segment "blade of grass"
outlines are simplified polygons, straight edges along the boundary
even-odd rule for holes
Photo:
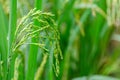
[[[37,66],[37,56],[38,50],[38,46],[32,45],[30,45],[30,50],[28,60],[28,65],[27,76],[26,80],[33,80],[34,78]],[[42,8],[42,0],[35,0],[35,7],[37,10],[41,10]],[[31,42],[32,41],[34,43],[38,42],[37,43],[39,42],[39,37],[37,38],[32,38]],[[40,26],[40,25],[36,20],[34,23],[35,25]],[[39,32],[38,35],[36,36],[39,36]]]
[[[44,56],[41,64],[36,73],[36,75],[34,79],[34,80],[38,80],[42,78],[41,77],[43,73],[44,67],[47,61],[48,55],[49,54],[44,54]]]
[[[52,11],[55,15],[55,19],[56,21],[58,17],[58,13],[60,4],[60,0],[53,0],[54,5]]]
[[[19,68],[22,61],[20,57],[19,56],[15,59],[14,70],[14,75],[13,80],[19,80]]]
[[[8,57],[7,55],[8,59],[8,80],[11,80],[13,78],[14,72],[14,65],[15,57],[12,52],[11,47],[12,49],[12,43],[14,39],[14,34],[16,29],[17,19],[17,0],[10,0],[10,13],[9,24],[8,37]],[[12,55],[14,56],[11,56]]]
[[[86,36],[84,37],[81,36],[80,47],[81,45],[80,52],[80,76],[85,76],[85,75],[87,76],[91,74],[97,73],[98,67],[98,65],[96,65],[100,59],[101,54],[102,55],[101,53],[103,48],[104,47],[99,45],[101,45],[100,40],[101,37],[100,36],[103,29],[102,29],[105,22],[105,20],[103,16],[97,13],[96,12],[96,16],[89,15],[93,17],[93,22],[92,20],[90,24],[89,22],[86,26],[87,26],[85,29]],[[106,7],[105,1],[98,1],[100,2],[95,5],[98,5],[105,13],[106,9],[105,11],[105,5]],[[90,16],[89,19],[91,18]],[[102,44],[104,44],[103,42]],[[89,25],[91,26],[88,26]],[[106,46],[106,43],[105,44]]]
[[[80,31],[79,27],[77,26],[73,31],[75,32],[72,32],[72,33],[69,40],[67,49],[65,55],[65,56],[64,60],[65,58],[64,63],[63,70],[62,74],[63,72],[62,80],[67,80],[68,76],[69,65],[70,61],[69,63],[70,59],[70,55],[72,55],[70,53],[72,49],[72,45],[74,41],[75,38]],[[80,20],[80,21],[82,24],[86,21],[88,16],[89,16],[90,12],[88,9],[86,12],[85,10],[85,12],[82,16]]]
[[[98,65],[96,66],[97,63],[98,63],[99,60],[99,61],[102,54],[101,53],[103,48],[102,48],[102,46],[101,47],[97,45],[100,45],[100,34],[101,34],[102,30],[103,27],[102,26],[104,26],[104,22],[105,22],[105,20],[104,17],[102,17],[103,16],[97,13],[96,13],[96,17],[94,18],[93,23],[91,24],[92,28],[90,28],[90,33],[91,33],[92,41],[94,41],[92,42],[93,46],[92,46],[92,49],[91,49],[92,51],[91,51],[91,55],[89,56],[91,61],[89,65],[90,67],[92,67],[90,68],[91,71],[91,73],[95,73],[98,70]],[[99,8],[101,8],[104,12],[106,12],[106,1],[99,1],[99,3],[96,3],[96,5],[98,5]],[[94,31],[94,34],[92,33]],[[107,45],[107,43],[104,44]],[[94,61],[94,64],[93,64],[93,61]],[[93,64],[92,66],[90,64]],[[91,70],[91,68],[94,70]],[[94,66],[94,69],[93,66]],[[105,34],[106,35],[106,34]],[[90,44],[89,44],[90,45]],[[96,60],[96,61],[95,60]],[[97,61],[98,60],[98,61]]]
[[[7,77],[6,73],[7,75],[7,32],[8,22],[5,15],[1,5],[0,3],[0,22],[1,20],[0,27],[0,38],[1,36],[0,41],[0,54],[1,58],[0,62],[3,62],[3,65],[2,63],[0,67],[3,67],[3,69],[4,70],[0,71],[0,80],[5,79],[6,80],[6,75]],[[1,73],[2,71],[3,75],[2,77]]]
[[[21,51],[20,50],[16,50],[17,55],[15,59],[15,65],[14,65],[14,77],[13,77],[13,80],[14,78],[18,80],[25,80],[25,56],[24,53]],[[20,63],[16,63],[16,60],[21,62]],[[19,60],[17,60],[18,58]],[[16,68],[15,67],[16,66]],[[19,66],[18,65],[19,65]],[[16,68],[17,68],[17,69]],[[17,76],[16,76],[17,75]]]
[[[35,4],[35,8],[38,10],[42,10],[42,0],[36,0]]]
[[[9,24],[8,37],[8,53],[9,55],[11,51],[10,51],[12,43],[14,39],[14,34],[16,29],[17,21],[17,0],[11,0],[10,3],[10,13]]]
[[[63,47],[61,47],[63,52],[64,52],[68,44],[69,43],[67,43],[69,38],[71,26],[74,21],[73,18],[73,14],[72,10],[75,2],[75,0],[71,0],[67,1],[67,2],[64,8],[62,13],[58,19],[58,24],[60,31],[61,29],[62,24],[65,30],[63,33],[62,31],[60,35],[61,37],[60,43],[64,43],[60,45]],[[66,26],[63,25],[64,23],[65,25]]]
[[[52,66],[53,68],[53,60],[54,56],[53,49],[54,51],[53,46],[51,49],[51,46],[46,46],[50,49],[50,55],[48,57],[48,61],[46,66],[46,70],[45,73],[46,71],[45,76],[45,80],[53,80],[54,78],[53,71]],[[48,44],[49,45],[49,41],[46,41]]]

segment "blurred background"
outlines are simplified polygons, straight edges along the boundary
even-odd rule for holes
[[[63,57],[63,59],[59,59],[60,61],[60,73],[58,77],[55,76],[54,69],[51,73],[47,66],[46,68],[45,68],[43,76],[42,75],[43,80],[87,80],[86,76],[87,77],[91,77],[96,79],[90,79],[93,80],[118,80],[114,78],[120,78],[120,30],[120,0],[42,0],[42,11],[46,12],[50,12],[54,14],[54,19],[58,25],[58,27],[60,34],[60,46],[62,51]],[[17,13],[18,21],[32,9],[34,8],[34,0],[18,0],[18,9]],[[7,23],[9,16],[9,0],[0,0],[0,8],[1,10],[4,14],[6,18],[6,24],[9,24]],[[40,62],[41,59],[38,59],[38,62]],[[45,64],[48,65],[50,64]]]

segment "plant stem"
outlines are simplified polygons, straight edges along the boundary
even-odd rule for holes
[[[6,75],[7,77],[6,73],[7,75],[7,32],[8,22],[6,18],[6,16],[3,9],[1,3],[0,6],[0,22],[1,20],[0,25],[0,37],[1,35],[0,42],[0,71],[1,69],[0,74],[0,80],[5,79],[6,80]],[[4,63],[4,64],[3,65],[3,63]]]
[[[35,4],[35,8],[38,10],[42,10],[42,0],[36,0]]]
[[[17,0],[10,0],[10,13],[9,24],[8,37],[8,48],[9,46],[8,52],[9,50],[8,55],[10,53],[10,49],[14,38],[14,33],[16,29],[17,19]]]
[[[17,21],[17,0],[10,0],[10,13],[9,24],[8,37],[8,80],[11,80],[12,76],[13,78],[14,68],[14,59],[12,55],[11,58],[12,59],[10,62],[10,56],[12,53],[11,49],[13,40],[14,40],[14,35],[16,27]]]
[[[27,75],[26,79],[29,80],[34,80],[34,78],[37,66],[37,56],[38,50],[38,46],[32,45],[30,45],[30,50],[28,60],[28,66]],[[42,0],[36,0],[35,3],[35,7],[37,10],[41,10],[42,8]],[[36,43],[37,42],[38,43],[39,42],[39,38],[33,38],[31,39],[32,43]],[[36,21],[34,21],[34,24],[40,26],[40,24]],[[39,36],[39,32],[38,35],[36,36]]]

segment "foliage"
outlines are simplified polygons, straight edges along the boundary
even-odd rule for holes
[[[104,78],[105,80],[114,79],[111,77],[115,77],[120,78],[119,73],[120,75],[119,67],[120,67],[119,63],[120,59],[119,60],[120,53],[119,55],[120,50],[119,45],[119,29],[120,23],[119,25],[120,17],[119,11],[120,5],[120,0],[17,0],[0,0],[0,38],[0,80],[42,80],[72,80],[70,79],[77,80],[81,80],[89,77],[90,75],[90,79],[104,80],[102,79]],[[104,77],[105,76],[112,76],[110,77]]]

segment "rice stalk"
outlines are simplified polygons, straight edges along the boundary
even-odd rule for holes
[[[60,54],[61,58],[62,58],[62,54],[59,43],[59,39],[60,39],[58,30],[57,29],[56,25],[53,19],[52,20],[53,15],[51,13],[47,13],[34,9],[32,9],[27,15],[22,18],[18,25],[16,29],[15,34],[14,42],[12,44],[12,50],[14,53],[21,47],[26,44],[31,45],[37,46],[43,50],[44,51],[48,53],[49,53],[50,50],[47,47],[47,46],[46,42],[45,42],[47,39],[50,43],[52,40],[52,45],[50,46],[54,46],[54,52],[53,52],[55,56],[54,55],[55,60],[55,64],[56,74],[59,74],[59,62],[58,58]],[[42,42],[43,43],[35,42],[37,43],[32,42],[28,43],[27,41],[31,40],[31,38],[36,38],[36,36],[39,32],[40,35],[39,36],[42,38],[40,39]],[[34,22],[35,20],[39,22],[40,24],[40,26],[34,24]],[[41,36],[44,36],[46,40],[44,41],[44,37],[43,39]]]
[[[14,69],[14,76],[12,80],[18,80],[19,78],[19,67],[21,63],[21,60],[18,56],[15,60]]]
[[[15,38],[14,34],[16,29],[17,21],[17,0],[10,0],[10,10],[9,21],[8,34],[8,39],[7,37],[8,43],[8,50],[7,57],[8,61],[7,64],[8,70],[7,79],[9,80],[13,77],[14,73],[14,65],[15,57],[17,56],[13,55],[14,53],[12,51],[12,44],[14,40],[14,36]]]
[[[46,63],[47,62],[48,54],[44,54],[44,56],[42,62],[39,67],[34,78],[34,80],[39,80],[41,77]]]
[[[0,41],[0,62],[1,60],[3,64],[2,65],[2,70],[3,68],[2,73],[3,74],[2,78],[1,78],[1,74],[0,76],[0,80],[1,79],[4,78],[5,80],[7,77],[6,73],[7,75],[7,36],[8,28],[7,30],[8,24],[8,23],[5,13],[1,4],[0,5],[0,22],[1,20],[0,25],[0,38],[1,36]],[[0,70],[0,72],[1,72],[1,71]]]

